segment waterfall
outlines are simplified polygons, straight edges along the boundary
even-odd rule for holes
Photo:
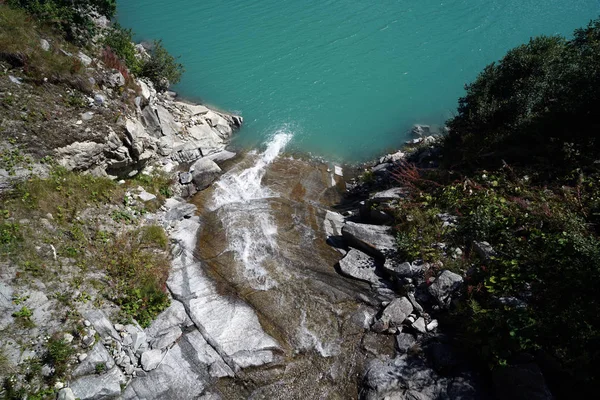
[[[236,261],[242,264],[244,268],[244,275],[254,289],[261,290],[267,290],[278,284],[269,275],[265,265],[277,249],[276,241],[277,227],[273,220],[267,199],[276,195],[267,188],[262,186],[261,182],[266,172],[266,167],[275,160],[292,138],[292,134],[284,131],[278,131],[270,139],[265,150],[259,154],[253,166],[242,170],[235,168],[223,175],[215,185],[215,190],[209,209],[217,211],[226,231],[228,243],[228,250],[233,252]]]

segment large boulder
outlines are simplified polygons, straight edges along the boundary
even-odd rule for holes
[[[115,363],[108,351],[102,343],[97,343],[90,352],[84,360],[78,366],[72,373],[73,377],[95,374],[96,369],[99,365],[103,365],[106,369],[110,369],[114,367]]]
[[[390,327],[399,327],[404,321],[413,311],[413,306],[409,299],[405,297],[395,299],[386,306],[382,313],[381,319],[387,321]]]
[[[429,292],[437,301],[440,306],[445,307],[449,306],[451,300],[451,296],[463,285],[463,278],[459,275],[445,269],[428,288]]]
[[[91,375],[82,377],[74,381],[70,386],[75,397],[81,400],[100,400],[114,398],[121,394],[121,385],[126,383],[126,378],[118,367],[115,366],[106,373],[102,375]]]
[[[403,262],[401,263],[393,259],[387,259],[383,266],[384,270],[393,276],[400,278],[413,278],[422,276],[426,272],[430,265],[423,263],[415,263]]]
[[[339,261],[339,266],[342,273],[353,278],[371,283],[377,283],[381,280],[376,272],[377,270],[377,263],[375,259],[360,251],[355,249],[351,249],[344,258]]]
[[[218,178],[222,171],[220,167],[213,161],[207,158],[202,158],[195,162],[191,168],[192,178],[194,184],[198,190],[202,190],[206,188],[214,181]]]
[[[347,222],[342,229],[342,235],[349,245],[358,249],[378,259],[382,259],[396,251],[395,237],[391,235],[391,227],[363,224],[351,222]]]

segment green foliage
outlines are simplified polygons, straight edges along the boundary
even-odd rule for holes
[[[122,189],[113,181],[107,178],[81,174],[68,171],[61,167],[55,167],[50,173],[48,180],[35,177],[17,187],[16,194],[20,199],[22,205],[30,209],[41,210],[43,214],[51,213],[61,222],[70,222],[75,218],[76,214],[85,208],[95,204],[115,202],[123,196]]]
[[[166,282],[170,265],[164,244],[166,236],[163,232],[158,234],[159,227],[149,228],[143,228],[139,231],[128,232],[120,235],[104,246],[97,256],[98,265],[105,267],[113,282],[109,295],[113,301],[120,305],[125,318],[129,319],[133,318],[139,322],[142,327],[148,326],[156,316],[168,306],[170,302],[166,292]]]
[[[31,328],[35,326],[35,325],[31,319],[33,315],[33,311],[24,305],[20,310],[12,314],[12,316],[16,318],[19,323],[23,326],[27,328]]]
[[[13,7],[21,8],[43,21],[46,21],[55,25],[70,39],[82,42],[91,36],[94,30],[94,25],[89,15],[91,11],[95,11],[104,16],[111,18],[116,14],[116,0],[8,0],[5,2]]]
[[[182,64],[178,63],[176,58],[169,54],[167,50],[163,47],[162,41],[154,41],[152,48],[150,51],[150,58],[143,63],[140,72],[140,76],[150,79],[153,83],[156,89],[160,91],[168,89],[170,84],[174,84],[179,82],[184,71],[184,68]]]
[[[105,372],[107,368],[105,363],[98,363],[100,364],[96,364],[95,369],[95,373],[97,374],[101,374]]]
[[[143,226],[145,227],[140,228],[140,242],[144,245],[156,248],[165,249],[166,251],[168,244],[168,238],[164,230],[161,226],[155,225]]]
[[[49,341],[47,347],[47,352],[44,361],[52,364],[55,369],[55,377],[62,377],[66,374],[69,365],[69,361],[76,351],[71,345],[58,336],[54,336]]]
[[[580,166],[592,164],[596,160],[600,144],[596,134],[600,128],[597,111],[600,107],[600,93],[597,89],[600,85],[600,20],[595,20],[587,28],[577,30],[573,39],[568,41],[560,37],[539,37],[508,52],[503,59],[486,67],[474,82],[467,86],[467,94],[459,102],[458,115],[447,123],[451,130],[446,141],[444,158],[449,164],[499,166],[503,160],[512,164],[535,165],[550,171],[567,169],[571,161],[577,161]]]
[[[398,250],[402,259],[412,261],[419,259],[426,261],[434,261],[440,259],[441,251],[435,244],[444,241],[447,233],[440,222],[438,216],[439,212],[436,208],[428,207],[427,198],[419,198],[420,201],[403,203],[396,211],[396,224],[395,226]]]
[[[133,34],[131,29],[126,29],[122,27],[117,23],[115,23],[104,38],[104,44],[112,49],[112,50],[119,58],[125,62],[131,73],[137,75],[141,72],[142,62],[136,57],[136,50],[133,41]]]

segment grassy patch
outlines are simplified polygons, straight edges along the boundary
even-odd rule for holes
[[[99,266],[105,266],[112,281],[109,297],[120,306],[125,319],[135,318],[143,328],[148,326],[156,315],[166,308],[169,304],[169,299],[166,293],[166,283],[170,265],[168,256],[165,251],[166,237],[161,227],[147,227],[139,230],[130,231],[117,236],[103,247],[97,256]]]

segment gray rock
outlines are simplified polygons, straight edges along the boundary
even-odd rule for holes
[[[396,347],[400,355],[401,354],[405,354],[417,343],[416,339],[413,335],[406,333],[401,332],[396,335]]]
[[[342,235],[349,245],[358,249],[376,258],[382,259],[396,251],[395,238],[391,235],[391,231],[390,227],[353,223],[355,222],[347,222],[342,229]]]
[[[408,195],[408,191],[404,188],[399,187],[397,188],[393,188],[373,194],[369,197],[371,202],[385,202],[395,200],[399,200],[404,198]]]
[[[431,127],[428,125],[415,124],[411,130],[412,134],[419,137],[428,136],[431,134]]]
[[[121,87],[125,85],[125,79],[121,72],[117,71],[118,70],[113,70],[113,72],[107,76],[105,81],[108,86],[111,87]]]
[[[194,163],[192,167],[193,170],[192,175],[194,184],[198,190],[202,190],[206,188],[215,180],[216,180],[221,173],[221,168],[213,161],[207,158],[202,158]]]
[[[91,65],[92,61],[92,59],[88,56],[82,52],[78,52],[77,57],[81,62],[83,65],[87,67],[87,66]]]
[[[95,95],[94,96],[94,101],[96,105],[101,106],[106,104],[106,96],[105,96],[101,94],[97,94]]]
[[[380,279],[376,272],[377,268],[377,263],[374,258],[356,249],[351,249],[344,258],[339,261],[339,266],[342,273],[348,276],[371,283],[378,283]]]
[[[423,317],[419,317],[414,323],[413,322],[411,326],[420,333],[425,333],[427,332],[426,327],[426,323]]]
[[[9,75],[8,77],[11,82],[15,84],[20,85],[22,84],[22,79],[20,78],[14,77],[16,76]]]
[[[400,263],[395,260],[391,259],[387,259],[384,264],[383,267],[385,271],[398,278],[410,278],[421,277],[428,270],[428,265],[423,263],[419,264],[406,262]]]
[[[175,122],[173,117],[169,111],[162,106],[158,105],[156,109],[162,133],[165,136],[173,136],[177,134],[180,130],[179,126]]]
[[[153,349],[155,350],[150,350],[146,351],[142,354],[141,359],[142,368],[146,371],[150,371],[157,368],[163,358],[163,354],[161,350],[157,349]]]
[[[102,311],[93,309],[83,312],[83,316],[93,325],[95,329],[102,338],[106,339],[110,337],[120,342],[121,338],[114,328],[112,324],[107,317]]]
[[[107,370],[112,368],[115,366],[115,362],[105,347],[102,343],[97,343],[81,363],[72,373],[73,377],[78,377],[80,376],[94,374],[98,365],[104,365]]]
[[[71,388],[64,388],[60,390],[57,397],[57,400],[76,400],[76,398]]]
[[[173,300],[170,306],[157,317],[150,326],[146,329],[146,333],[149,340],[150,347],[153,349],[158,349],[162,350],[172,345],[175,341],[181,337],[183,328],[189,327],[193,324],[189,318],[182,303]]]
[[[407,316],[411,314],[413,310],[413,307],[410,301],[405,297],[395,299],[383,310],[381,319],[388,320],[390,327],[399,327],[403,323]]]
[[[162,130],[160,125],[160,121],[154,108],[150,106],[146,106],[142,111],[141,121],[148,132],[152,137],[158,138],[162,138]]]
[[[234,158],[237,154],[233,152],[225,150],[216,153],[210,154],[206,157],[218,164],[219,164]]]
[[[148,372],[145,376],[134,378],[123,394],[123,399],[170,400],[180,400],[197,399],[204,391],[212,377],[234,376],[233,372],[206,341],[197,330],[183,336],[172,349],[168,351],[163,360],[157,368]]]
[[[70,384],[74,396],[82,400],[97,400],[113,398],[121,394],[121,384],[124,384],[126,381],[125,377],[118,367],[114,367],[103,375],[90,375],[79,378]]]
[[[437,301],[440,306],[445,307],[449,306],[452,294],[462,287],[463,278],[459,275],[445,269],[428,288],[429,292]]]
[[[100,163],[102,159],[105,148],[103,144],[89,141],[91,142],[76,142],[64,147],[55,150],[57,163],[69,170],[87,170]]]
[[[40,47],[45,51],[49,51],[50,49],[50,43],[45,39],[40,39]]]
[[[439,376],[420,359],[407,357],[400,357],[391,360],[379,359],[372,360],[368,365],[364,375],[363,382],[359,397],[365,400],[374,400],[389,399],[400,400],[415,399],[424,400],[445,398],[447,381]]]
[[[180,184],[184,185],[188,184],[192,182],[193,178],[192,174],[188,172],[183,172],[179,174],[179,180]]]
[[[172,232],[171,237],[177,244],[178,249],[172,263],[172,269],[167,284],[174,298],[183,303],[194,324],[202,329],[202,335],[231,368],[258,366],[278,360],[277,355],[281,350],[277,342],[263,330],[256,314],[252,308],[239,299],[220,295],[212,280],[205,274],[203,265],[195,258],[196,244],[196,235],[200,227],[198,216],[179,221]],[[222,318],[227,315],[226,324]]]
[[[92,119],[94,114],[95,113],[90,112],[86,112],[81,115],[81,119],[85,121],[88,121]]]
[[[488,261],[493,257],[497,255],[497,254],[489,243],[484,241],[480,242],[474,241],[473,244],[473,249],[480,258],[484,261]]]
[[[550,400],[554,398],[547,386],[544,377],[536,364],[524,364],[520,365],[510,366],[499,368],[494,369],[492,376],[495,389],[495,394],[499,400]]]
[[[148,191],[142,190],[137,195],[137,196],[141,201],[145,202],[152,201],[157,199],[156,195],[146,192]]]

